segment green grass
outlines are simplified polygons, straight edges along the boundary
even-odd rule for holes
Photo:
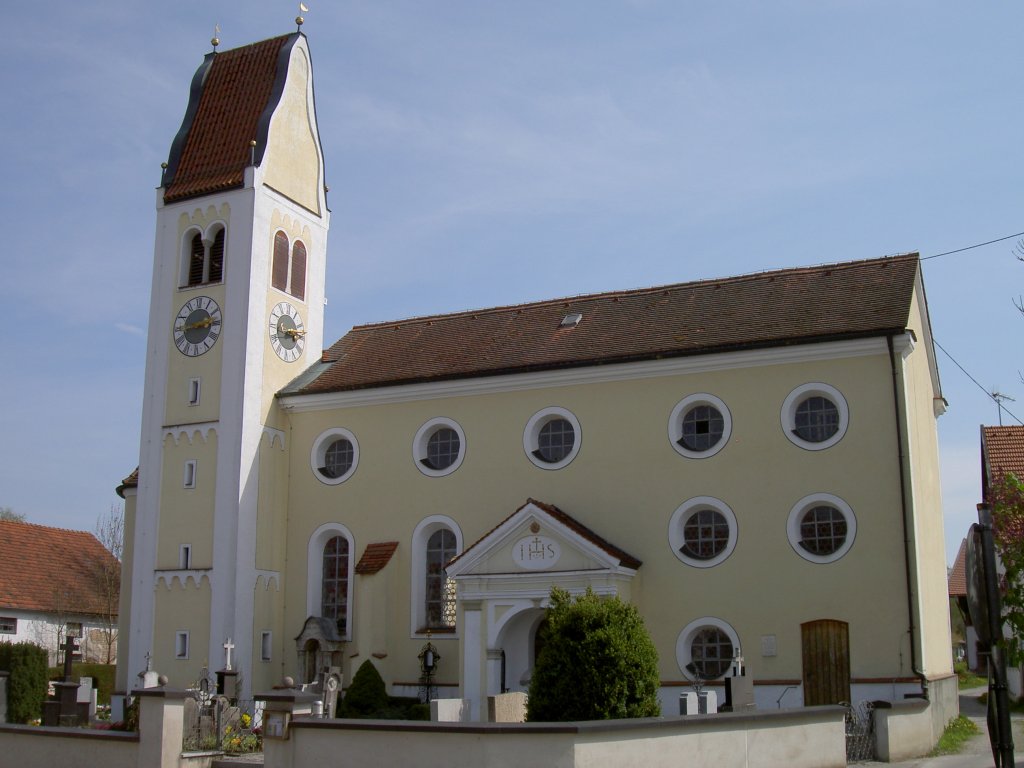
[[[959,662],[954,665],[954,669],[958,679],[958,689],[965,689],[987,686],[987,678],[977,676],[967,668],[966,662]]]
[[[929,756],[949,755],[958,753],[969,739],[981,732],[977,725],[964,715],[950,721],[938,743]]]

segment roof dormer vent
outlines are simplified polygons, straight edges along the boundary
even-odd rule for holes
[[[577,326],[582,319],[582,313],[571,313],[564,316],[560,324],[560,328],[572,328]]]

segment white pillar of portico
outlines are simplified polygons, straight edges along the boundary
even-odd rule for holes
[[[487,648],[486,674],[486,681],[487,683],[485,693],[489,696],[503,693],[502,666],[502,649]]]
[[[473,601],[463,601],[463,657],[462,698],[468,701],[470,720],[478,722],[485,720],[486,682],[484,675],[485,665],[484,650],[485,646],[482,631],[482,603],[478,600]]]

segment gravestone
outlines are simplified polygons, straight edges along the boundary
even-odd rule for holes
[[[724,709],[728,708],[729,711],[741,711],[755,707],[753,679],[744,675],[725,678],[726,688],[725,695],[726,699]]]
[[[79,687],[77,691],[77,703],[79,710],[80,718],[84,718],[89,722],[95,719],[97,707],[97,692],[93,685],[93,677],[81,677],[79,681]]]

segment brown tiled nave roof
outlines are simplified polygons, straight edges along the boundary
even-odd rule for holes
[[[101,614],[105,611],[104,600],[97,585],[98,568],[119,567],[116,560],[91,533],[11,521],[0,521],[0,608],[76,614]]]
[[[208,54],[193,79],[189,105],[182,125],[173,143],[164,179],[165,203],[242,186],[245,168],[251,164],[253,150],[249,142],[257,140],[256,157],[258,163],[264,148],[269,117],[279,98],[284,69],[280,64],[281,50],[299,36],[294,33],[222,52]]]
[[[355,327],[324,353],[322,370],[287,389],[285,393],[315,393],[662,358],[841,339],[861,338],[902,332],[907,326],[919,261],[916,253],[894,257],[768,272],[744,276],[568,298]],[[577,313],[583,316],[575,326],[562,327],[564,317]]]

